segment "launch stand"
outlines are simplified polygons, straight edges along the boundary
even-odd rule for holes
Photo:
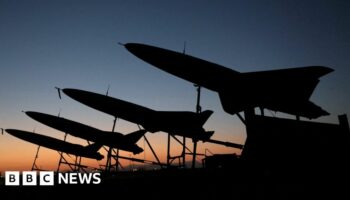
[[[60,155],[59,164],[58,162],[57,172],[59,172],[62,163],[63,164],[67,164],[71,171],[82,171],[86,172],[85,168],[87,168],[87,166],[81,165],[81,161],[82,157],[78,156],[75,156],[75,160],[74,163],[68,162],[66,158],[64,157],[64,153],[62,152],[58,152]],[[62,141],[66,141],[67,133],[65,133],[64,140]],[[67,155],[69,156],[68,153]]]
[[[159,165],[162,169],[165,164],[161,163],[158,157],[149,141],[145,135],[143,137],[151,151],[157,162],[152,161],[143,159],[133,158],[122,156],[119,155],[119,149],[116,150],[111,148],[111,147],[107,150],[108,149],[104,147],[104,149],[108,152],[107,157],[106,165],[105,167],[105,171],[106,173],[110,173],[114,167],[116,173],[117,172],[119,166],[122,167],[120,161],[119,163],[119,159],[123,159],[137,162],[150,164]],[[114,132],[117,118],[115,118],[113,124],[112,132]],[[112,164],[112,159],[116,160],[115,161],[115,164]],[[141,127],[138,125],[140,129],[141,131]]]
[[[160,161],[152,146],[146,136],[144,135],[143,137],[151,151],[156,160],[156,162],[154,161],[143,159],[134,158],[130,157],[127,157],[119,155],[119,150],[117,150],[117,152],[113,149],[114,154],[112,153],[108,156],[110,156],[110,161],[111,159],[112,158],[116,160],[116,164],[114,166],[116,167],[119,165],[121,167],[122,167],[118,160],[121,159],[128,160],[141,163],[157,165],[161,167],[162,169],[165,165],[166,167],[166,164],[160,162]],[[113,165],[110,165],[110,168],[105,172],[111,172],[111,166],[113,166]]]
[[[186,158],[186,154],[191,154],[193,155],[192,162],[192,168],[195,168],[195,163],[197,152],[196,153],[198,139],[194,138],[192,138],[193,144],[193,151],[191,152],[186,146],[186,137],[183,137],[183,142],[182,142],[174,136],[168,133],[167,144],[167,168],[170,168],[170,166],[175,159],[179,159],[179,166],[185,168]],[[177,156],[171,157],[170,152],[170,147],[171,137],[175,139],[175,140],[183,146],[181,155]],[[200,99],[201,91],[201,86],[195,84],[194,86],[196,87],[197,94],[196,107],[196,111],[197,113],[201,113]],[[191,153],[186,153],[186,151],[187,150]],[[182,163],[180,159],[180,158],[182,158]],[[205,154],[200,154],[203,155]]]
[[[158,164],[162,169],[164,165],[164,164],[161,163],[159,159],[152,146],[145,135],[144,134],[144,138],[147,144],[152,152],[152,153],[156,159],[157,161],[158,162],[154,164]]]
[[[198,139],[196,138],[192,138],[193,144],[193,151],[190,150],[186,145],[186,139],[187,138],[183,137],[183,142],[180,141],[176,136],[169,134],[168,133],[167,154],[167,167],[169,168],[175,159],[179,159],[179,167],[181,167],[186,168],[185,163],[186,155],[192,155],[192,166],[191,166],[194,170],[195,166],[196,156],[205,156],[205,154],[201,154],[197,153],[197,145]],[[181,155],[172,157],[170,154],[170,145],[171,137],[179,143],[183,147]],[[235,143],[221,141],[210,139],[203,141],[205,142],[212,143],[229,147],[234,148],[242,149],[243,145]],[[200,99],[201,91],[201,86],[195,84],[196,89],[197,93],[196,108],[196,113],[201,113]],[[245,113],[245,117],[249,116],[251,112],[252,111],[247,111],[243,113]],[[237,114],[241,120],[244,124],[245,123],[245,119],[241,116]]]
[[[82,169],[85,171],[83,168],[87,167],[86,166],[82,166],[81,163],[81,157],[76,156],[75,163],[71,163],[67,161],[63,154],[65,153],[57,151],[60,155],[60,157],[58,165],[57,172],[59,172],[61,164],[65,164],[69,166],[70,170],[74,171],[78,171]],[[39,154],[41,146],[39,145],[38,145],[34,160],[32,166],[31,170],[34,171],[41,171],[44,169],[40,169],[36,163],[38,158],[39,158]],[[65,142],[66,140],[67,134],[65,134],[64,139]]]
[[[106,173],[110,173],[112,168],[115,168],[115,171],[118,171],[118,166],[120,165],[119,160],[119,149],[116,150],[111,147],[109,147],[108,151],[107,148],[103,148],[107,151],[107,158],[106,162],[105,171]],[[117,119],[116,117],[113,121],[112,132],[114,132],[116,124]],[[115,161],[115,164],[112,164],[112,157]],[[114,152],[114,156],[113,154]],[[107,93],[108,95],[108,92]]]
[[[144,139],[146,142],[148,146],[152,152],[152,153],[156,159],[157,161],[157,162],[144,159],[133,158],[129,157],[122,156],[118,156],[118,158],[132,161],[148,164],[159,165],[162,169],[164,166],[168,166],[165,164],[161,163],[158,157],[149,141],[145,135],[144,134]],[[114,156],[116,155],[111,155]]]
[[[58,165],[57,172],[59,172],[60,167],[63,162],[64,159],[64,162],[67,162],[65,158],[63,156],[63,152],[60,152],[60,159]],[[66,141],[67,133],[65,133],[64,138],[63,142],[64,141]]]
[[[185,143],[186,139],[187,138],[183,137],[183,142],[179,141],[181,140],[176,137],[177,136],[172,135],[168,134],[183,147],[183,150],[181,154],[177,156],[170,156],[170,142],[168,144],[168,153],[169,151],[167,158],[168,158],[167,165],[168,166],[170,167],[173,162],[177,159],[179,159],[179,167],[181,167],[185,168],[185,156],[189,154],[192,155],[193,155],[192,151],[187,147]],[[167,141],[170,141],[171,137],[169,140]],[[188,152],[185,151],[187,150]],[[201,153],[200,155],[202,155]]]

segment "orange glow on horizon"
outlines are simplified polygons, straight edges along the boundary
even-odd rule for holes
[[[4,136],[6,137],[10,137],[5,145],[2,145],[1,149],[1,163],[0,170],[3,174],[4,171],[17,170],[22,171],[31,170],[35,155],[37,150],[37,146],[27,142],[19,140],[11,136]],[[60,156],[58,152],[41,146],[36,163],[37,167],[42,170],[51,170],[56,171],[57,169]],[[147,133],[146,137],[147,137],[161,162],[166,164],[167,142],[167,134],[163,133],[152,134]],[[214,144],[198,142],[197,149],[197,154],[204,154],[206,149],[215,154],[232,153],[240,154],[240,150]],[[145,151],[137,155],[133,155],[131,152],[120,151],[121,156],[148,160],[149,161],[156,161],[156,160],[150,149],[144,140],[142,138],[137,144]],[[106,157],[100,161],[92,160],[94,159],[82,158],[81,164],[84,165],[95,168],[100,168],[100,166],[104,166],[106,163],[107,152],[102,148],[98,151]],[[182,152],[182,147],[178,142],[171,138],[170,156],[179,156]],[[124,168],[128,168],[129,165],[135,166],[150,165],[123,159],[119,159],[119,161]],[[79,143],[82,145],[87,145],[86,141],[67,136],[67,141],[74,143]],[[76,156],[64,154],[64,156],[69,162],[74,163]],[[193,144],[191,139],[186,139],[186,145],[192,152],[193,148]],[[62,164],[59,171],[64,171],[69,170],[68,165]],[[189,163],[192,159],[192,155],[187,155],[185,160]],[[198,155],[196,159],[199,163],[204,156]],[[174,160],[173,164],[178,165],[178,160]],[[178,137],[181,142],[182,138]]]
[[[12,170],[31,170],[37,148],[37,145],[21,140],[10,135],[5,132],[0,138],[0,172]],[[228,123],[223,120],[224,125],[219,128],[215,128],[215,133],[212,138],[216,140],[234,142],[240,144],[244,144],[245,138],[240,135],[244,135],[244,128],[235,125],[237,123]],[[38,159],[36,163],[40,169],[47,170],[52,170],[56,171],[58,166],[59,156],[58,152],[41,146]],[[145,134],[161,162],[166,164],[167,144],[167,134],[163,132]],[[240,154],[241,150],[227,147],[220,145],[208,143],[198,142],[197,149],[197,154],[204,154],[206,149],[215,154],[235,153]],[[138,146],[144,149],[144,152],[134,156],[131,152],[120,151],[121,156],[148,160],[149,161],[156,161],[156,160],[147,144],[142,137],[137,143]],[[110,117],[103,115],[98,115],[98,121],[85,121],[84,118],[78,121],[101,129],[107,131],[112,128]],[[64,139],[64,133],[55,130],[41,124],[35,124],[35,131],[36,133],[59,139]],[[125,134],[138,130],[137,126],[122,120],[118,120],[116,129],[115,131]],[[102,148],[98,151],[106,157],[100,161],[86,158],[82,158],[81,164],[97,168],[101,165],[105,166],[106,162],[107,152]],[[170,156],[179,156],[182,152],[182,147],[178,142],[171,138]],[[67,142],[78,144],[85,146],[89,144],[84,140],[68,135]],[[124,168],[130,165],[141,167],[144,164],[124,159],[118,159]],[[25,126],[33,126],[33,124],[19,123],[15,124],[10,123],[8,127],[31,131]],[[193,148],[193,144],[191,139],[186,139],[186,145],[192,152]],[[190,163],[192,159],[192,155],[186,155],[186,162]],[[65,156],[70,162],[74,162],[75,156]],[[61,171],[68,170],[68,166],[63,164],[60,168]],[[196,160],[200,163],[203,156],[199,155]],[[215,127],[221,125],[210,124],[209,122],[210,127]],[[173,164],[178,165],[178,160],[174,160]],[[181,142],[183,137],[177,137]],[[204,128],[208,130],[212,130],[212,128]],[[92,114],[96,114],[94,111]]]

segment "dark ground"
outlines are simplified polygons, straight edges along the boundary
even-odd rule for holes
[[[211,170],[205,169],[200,169],[192,170],[188,169],[186,170],[175,170],[132,172],[120,172],[113,176],[104,177],[102,183],[98,185],[65,185],[45,186],[8,186],[0,185],[0,199],[21,199],[25,198],[36,199],[60,198],[95,199],[109,198],[116,199],[126,198],[167,199],[269,199],[349,199],[349,183],[335,178],[331,180],[323,179],[320,177],[314,180],[294,178],[270,177],[265,175],[259,176],[254,175],[243,172],[220,169]]]

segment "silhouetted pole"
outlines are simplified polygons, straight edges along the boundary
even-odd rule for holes
[[[110,147],[109,146],[108,155],[107,153],[107,158],[105,170],[106,174],[108,172],[110,172],[111,163],[111,159],[112,155],[111,157],[112,152],[112,148]],[[115,116],[114,122],[113,120],[112,132],[114,132],[117,118]],[[118,154],[117,156],[119,156]]]
[[[167,152],[167,168],[171,167],[170,166],[170,135],[168,132],[168,137]]]
[[[197,96],[196,111],[197,113],[201,113],[200,99],[201,93],[201,86],[197,85],[194,86],[197,87]]]
[[[195,84],[194,86],[197,88],[197,98],[196,111],[197,113],[201,113],[200,99],[201,91],[201,86]],[[192,166],[193,170],[195,168],[196,154],[197,144],[198,140],[197,139],[193,139],[193,153]]]
[[[119,149],[117,149],[116,160],[116,169],[114,170],[118,171],[119,161]]]
[[[197,140],[193,140],[193,146],[194,144],[193,149],[193,156],[192,165],[192,169],[196,168],[195,167],[196,155],[197,144]]]
[[[117,149],[115,160],[116,162],[115,166],[116,165],[115,171],[118,171],[119,163],[119,149]],[[112,132],[116,131],[115,130],[115,128],[117,119],[116,116],[113,122]],[[108,94],[109,87],[108,85],[107,96]]]
[[[81,168],[81,162],[82,158],[80,155],[78,158],[78,164],[77,171],[80,171],[82,169],[84,168]]]
[[[78,156],[75,156],[75,166],[74,171],[78,171],[78,167],[77,169],[78,165],[77,167],[78,161]]]
[[[182,158],[183,163],[182,164],[184,169],[186,166],[185,161],[186,163],[185,159],[186,161],[186,137],[183,137],[183,149],[182,153],[183,159]]]
[[[182,157],[183,163],[183,168],[187,167],[186,166],[185,161],[186,163],[186,137],[183,137],[183,149],[182,153],[183,159]],[[183,54],[186,54],[186,40],[184,43]]]
[[[109,147],[107,155],[107,159],[105,168],[105,172],[108,173],[110,170],[111,154],[112,149],[113,148]]]
[[[59,172],[60,166],[62,162],[63,156],[63,152],[60,152],[60,158],[57,170],[57,172]],[[67,133],[65,133],[64,138],[63,142],[64,141],[66,141]]]
[[[38,146],[34,160],[32,167],[31,171],[32,170],[33,171],[34,169],[35,171],[37,167],[36,166],[36,161],[38,157],[39,151],[41,146],[39,144]]]
[[[230,142],[219,141],[217,140],[209,139],[204,142],[211,143],[222,145],[229,147],[241,149],[243,149],[243,145],[241,144],[234,143]]]
[[[153,148],[148,140],[144,134],[144,138],[152,152],[157,161],[161,168],[163,168],[159,159]]]

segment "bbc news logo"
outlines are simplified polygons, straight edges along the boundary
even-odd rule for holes
[[[54,186],[55,183],[60,184],[100,184],[101,180],[100,173],[73,173],[75,172],[67,173],[58,173],[56,177],[56,182],[55,179],[55,175],[53,171],[42,171],[38,173],[35,171],[23,171],[21,176],[19,171],[5,171],[5,186],[21,186],[19,185],[27,186],[38,186],[36,185],[45,186]]]
[[[54,185],[54,172],[52,171],[44,172],[40,172],[39,175],[39,181],[38,182],[37,180],[37,172],[33,171],[23,171],[22,174],[22,185],[25,186],[33,186],[37,185],[37,182],[41,185],[51,186]],[[5,174],[5,185],[10,186],[19,186],[21,177],[19,171],[6,171]]]

